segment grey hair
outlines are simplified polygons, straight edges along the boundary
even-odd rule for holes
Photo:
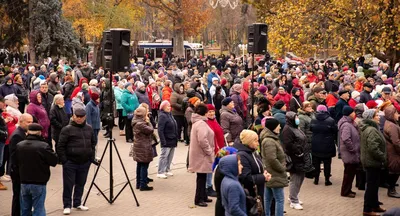
[[[55,105],[57,100],[62,99],[63,99],[64,96],[61,94],[56,94],[54,97],[53,101],[53,105]]]

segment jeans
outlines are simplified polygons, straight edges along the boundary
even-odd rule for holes
[[[378,195],[379,187],[380,175],[379,175],[381,170],[378,168],[366,168],[366,181],[367,183],[365,192],[364,197],[364,212],[372,212],[374,208],[378,208],[379,207],[379,203]]]
[[[96,144],[97,146],[98,140],[98,135],[100,131],[100,129],[93,129],[93,131],[95,138]]]
[[[45,206],[46,190],[46,185],[25,184],[21,184],[21,215],[24,216],[45,216],[46,214]],[[33,207],[33,211],[32,213],[32,209]]]
[[[63,202],[64,208],[72,208],[72,202],[71,198],[73,193],[73,207],[77,207],[81,205],[81,199],[83,194],[84,188],[86,181],[91,162],[88,161],[84,164],[77,164],[71,161],[67,161],[63,166]],[[73,192],[74,188],[74,194]]]
[[[166,173],[170,171],[170,165],[171,165],[175,150],[175,148],[162,147],[161,150],[160,158],[159,159],[158,174],[162,174]]]
[[[195,201],[194,199],[195,204],[199,203],[204,202],[208,199],[206,191],[206,182],[207,174],[205,173],[197,173],[196,186]]]
[[[211,173],[207,173],[206,184],[206,188],[212,188],[212,178],[213,174]]]
[[[2,166],[3,160],[4,150],[5,144],[6,143],[0,142],[0,168]]]
[[[149,163],[147,163],[137,162],[136,177],[136,186],[140,188],[144,188],[147,187],[148,179],[148,171]]]
[[[275,199],[275,216],[283,216],[284,214],[284,188],[273,188],[265,187],[264,199],[265,213],[266,216],[270,216],[271,214],[270,210],[271,206],[272,200]]]
[[[298,195],[300,191],[301,187],[305,177],[305,173],[304,172],[300,172],[292,173],[291,171],[290,175],[289,190],[289,196],[291,203],[299,203]]]
[[[64,106],[66,114],[68,114],[69,118],[72,114],[72,101],[69,99],[65,99],[65,106]]]

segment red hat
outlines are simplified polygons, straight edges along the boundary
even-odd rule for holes
[[[225,86],[223,85],[227,84],[227,80],[226,79],[222,79],[220,84],[222,85],[220,86]]]
[[[373,109],[377,107],[379,105],[373,100],[371,100],[367,102],[366,105],[369,109]]]
[[[207,104],[208,111],[209,110],[216,110],[214,106],[211,104]]]
[[[99,98],[99,94],[95,92],[92,92],[90,96],[93,101],[95,101]]]

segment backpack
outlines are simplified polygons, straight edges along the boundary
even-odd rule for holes
[[[156,104],[160,102],[161,100],[160,95],[156,92],[154,91],[152,94],[152,100],[153,104]]]

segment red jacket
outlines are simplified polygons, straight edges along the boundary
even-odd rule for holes
[[[8,135],[7,139],[5,143],[7,145],[9,144],[10,138],[12,134],[16,128],[16,124],[18,123],[18,118],[6,112],[2,112],[2,117],[5,119],[9,117],[13,119],[13,120],[7,123],[7,129]]]
[[[357,101],[352,98],[350,98],[348,102],[349,106],[353,108],[353,110],[358,103]]]
[[[274,100],[277,101],[282,100],[285,104],[287,108],[287,111],[289,111],[289,103],[292,96],[289,94],[285,92],[284,94],[279,94],[279,93],[275,95]]]

